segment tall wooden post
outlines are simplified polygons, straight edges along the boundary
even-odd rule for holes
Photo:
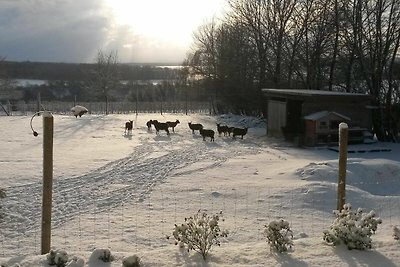
[[[51,240],[51,220],[52,198],[52,191],[53,169],[53,131],[54,123],[52,114],[49,112],[44,112],[43,115],[43,179],[42,214],[42,223],[41,246],[41,254],[45,254],[50,252]]]
[[[8,111],[7,114],[11,114],[12,112],[11,102],[8,100],[7,103],[7,107]]]
[[[109,113],[109,101],[108,96],[107,94],[105,98],[106,102],[106,110],[105,111],[107,116]]]
[[[38,113],[41,109],[41,97],[40,92],[38,92],[37,97],[37,111]]]
[[[338,189],[337,206],[337,210],[342,210],[345,203],[345,196],[346,178],[347,158],[347,154],[348,132],[348,125],[345,123],[340,123],[339,126],[339,148],[338,179]]]
[[[135,107],[136,111],[136,115],[138,115],[138,86],[136,86],[136,109]]]

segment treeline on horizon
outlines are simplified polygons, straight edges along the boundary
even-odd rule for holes
[[[0,102],[14,104],[23,102],[27,103],[41,101],[56,101],[105,102],[165,102],[194,101],[203,102],[209,100],[206,90],[198,84],[187,85],[187,81],[182,76],[182,70],[174,65],[164,66],[160,64],[151,64],[119,63],[116,51],[108,52],[99,51],[96,62],[92,64],[70,63],[16,62],[2,60],[0,64]],[[16,79],[46,80],[46,83],[32,84],[28,86],[19,86]]]
[[[97,63],[64,63],[42,62],[36,62],[26,61],[22,62],[8,61],[3,61],[1,64],[2,71],[6,74],[8,79],[28,79],[39,80],[62,81],[84,81],[89,79],[92,71],[95,67]],[[146,64],[124,63],[120,63],[115,66],[118,68],[118,75],[119,79],[128,81],[133,80],[170,80],[177,79],[178,75],[178,69],[174,68],[165,67],[159,64]]]

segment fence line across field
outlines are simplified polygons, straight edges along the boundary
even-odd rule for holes
[[[332,213],[336,205],[336,185],[330,184],[326,186],[329,192],[322,197],[311,194],[303,189],[289,191],[286,187],[261,189],[255,192],[253,188],[206,188],[194,190],[193,188],[180,188],[173,191],[160,188],[153,191],[144,198],[123,199],[118,203],[113,203],[113,207],[101,207],[97,204],[102,202],[94,199],[87,210],[83,209],[79,205],[75,207],[76,211],[59,211],[53,215],[53,219],[58,220],[57,215],[63,217],[64,222],[52,226],[52,248],[66,250],[67,252],[84,251],[90,252],[95,248],[108,248],[113,252],[122,252],[126,251],[139,253],[143,250],[168,246],[173,246],[174,241],[171,236],[175,224],[183,223],[185,217],[193,216],[199,209],[211,215],[223,211],[223,218],[220,222],[221,228],[226,229],[230,232],[226,246],[236,240],[252,242],[266,240],[263,234],[265,227],[271,220],[282,219],[288,220],[296,238],[307,237],[320,238],[322,243],[323,231],[329,228],[335,218]],[[27,223],[33,223],[35,227],[26,227],[23,222],[9,222],[6,215],[2,223],[17,223],[12,236],[4,230],[0,230],[0,256],[5,257],[10,257],[34,254],[40,255],[40,217],[28,218]],[[387,234],[389,228],[400,223],[400,198],[392,198],[388,201],[383,198],[372,206],[364,206],[362,201],[352,204],[354,209],[361,207],[367,211],[374,210],[384,222],[378,227],[377,236]],[[54,199],[59,198],[62,192],[55,192]],[[2,204],[7,205],[7,197]],[[351,192],[347,194],[351,200]],[[9,201],[19,201],[15,198]],[[300,207],[297,203],[303,203]]]
[[[42,110],[50,111],[55,114],[71,114],[71,108],[78,104],[85,107],[89,110],[89,114],[104,114],[107,112],[111,114],[146,113],[195,113],[210,114],[211,111],[210,102],[188,101],[183,101],[163,102],[159,101],[151,102],[130,102],[126,101],[118,102],[109,102],[108,105],[104,102],[82,102],[76,103],[76,102],[46,101],[42,101],[39,105],[35,102],[31,102],[27,103],[23,102],[19,102],[14,104],[10,104],[5,107],[7,111],[10,115],[17,114],[21,114],[26,115]]]

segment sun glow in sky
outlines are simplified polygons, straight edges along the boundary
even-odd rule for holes
[[[93,62],[99,50],[107,51],[118,51],[119,62],[156,63],[179,63],[183,61],[191,46],[193,34],[201,25],[222,17],[227,5],[225,0],[84,0],[80,1],[72,0],[62,0],[52,1],[40,0],[30,1],[0,0],[0,35],[6,38],[0,38],[0,55],[12,61],[73,62]]]
[[[211,21],[212,17],[217,17],[221,15],[225,4],[225,0],[106,0],[106,6],[110,8],[115,24],[119,26],[126,26],[132,34],[132,40],[125,39],[124,48],[130,48],[134,47],[133,43],[137,41],[135,37],[144,38],[149,41],[151,45],[168,45],[177,47],[184,49],[188,49],[192,41],[193,32],[200,26],[205,23]]]

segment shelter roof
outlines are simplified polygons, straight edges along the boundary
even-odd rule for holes
[[[321,119],[327,116],[332,114],[348,121],[350,121],[352,120],[348,117],[339,113],[332,111],[320,111],[318,112],[317,112],[304,116],[304,119],[307,120],[316,121]]]
[[[277,97],[291,99],[301,100],[305,100],[309,98],[328,99],[351,99],[356,100],[354,99],[372,100],[372,96],[367,94],[331,91],[319,90],[295,89],[262,89],[263,94],[267,97]]]

